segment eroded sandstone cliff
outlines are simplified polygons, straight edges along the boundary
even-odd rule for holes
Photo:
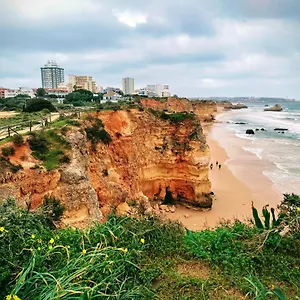
[[[24,169],[12,174],[7,161],[0,161],[1,174],[0,179],[0,201],[10,196],[15,197],[21,202],[31,202],[31,206],[35,208],[41,204],[45,195],[53,196],[60,200],[66,207],[66,216],[76,218],[76,213],[80,212],[78,218],[91,219],[99,219],[110,212],[111,208],[125,201],[132,200],[138,200],[145,195],[151,200],[170,201],[175,200],[182,203],[202,208],[210,208],[212,203],[209,195],[211,186],[208,177],[209,150],[198,118],[175,122],[161,118],[147,110],[135,110],[105,111],[94,113],[86,120],[81,121],[81,128],[73,127],[66,134],[66,139],[71,144],[70,157],[70,163],[64,164],[57,170],[48,172],[42,168],[33,168],[36,162],[26,144],[18,149],[16,153],[10,160],[23,166]],[[108,145],[100,142],[94,145],[88,141],[84,128],[90,126],[95,119],[101,119],[112,140]]]

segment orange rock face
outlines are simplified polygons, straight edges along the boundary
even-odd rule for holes
[[[127,200],[138,200],[141,195],[145,195],[151,200],[174,200],[194,206],[206,208],[211,207],[211,200],[209,196],[211,186],[208,177],[209,152],[199,119],[187,120],[175,124],[155,116],[147,111],[135,110],[105,111],[90,114],[94,117],[102,120],[106,130],[113,140],[107,145],[100,142],[93,148],[87,138],[85,132],[74,129],[67,134],[67,139],[72,146],[71,163],[62,165],[59,170],[48,172],[42,169],[29,169],[26,160],[22,162],[24,169],[12,175],[7,168],[5,178],[0,183],[0,201],[11,195],[20,200],[31,200],[33,208],[40,205],[44,196],[49,195],[54,196],[62,202],[70,215],[75,211],[83,211],[92,219],[100,219],[114,207]],[[34,161],[32,157],[27,153],[28,161]],[[178,103],[178,109],[186,110],[183,103],[180,108]],[[172,105],[177,105],[177,99],[171,101]],[[88,126],[88,121],[84,121],[82,126]],[[148,101],[145,106],[150,105]]]

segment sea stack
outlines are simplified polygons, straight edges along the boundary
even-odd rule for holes
[[[278,104],[273,105],[275,106],[265,108],[264,111],[282,111],[282,107]]]

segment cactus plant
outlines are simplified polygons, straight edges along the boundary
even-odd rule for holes
[[[280,225],[286,215],[287,214],[281,213],[279,215],[277,219],[276,217],[274,208],[271,208],[271,214],[268,209],[268,205],[264,206],[262,209],[262,215],[264,219],[264,221],[263,223],[260,217],[259,217],[257,209],[254,206],[252,201],[252,213],[256,227],[260,229],[268,229],[276,227]],[[272,222],[270,222],[270,218],[272,214]]]

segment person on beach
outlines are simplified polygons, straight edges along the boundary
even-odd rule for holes
[[[216,165],[218,166],[218,161],[216,161]]]
[[[210,169],[212,170],[213,166],[212,162],[210,165]]]
[[[219,169],[221,169],[221,164],[219,164]]]

